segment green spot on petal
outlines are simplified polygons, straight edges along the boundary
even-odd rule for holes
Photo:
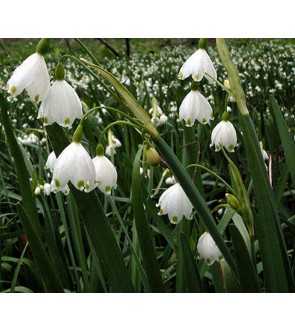
[[[44,123],[45,125],[48,124],[48,118],[46,117],[44,117]]]
[[[177,216],[173,216],[172,221],[173,223],[177,223],[178,219],[178,217]]]
[[[15,86],[12,86],[9,91],[11,92],[9,93],[15,93],[17,89],[16,88]]]
[[[110,186],[106,186],[105,188],[105,192],[110,192],[111,191],[111,187]]]
[[[77,186],[80,190],[81,189],[84,187],[84,182],[85,181],[82,180],[78,181]]]
[[[55,184],[56,188],[59,188],[60,187],[60,183],[59,180],[55,179],[54,182],[55,180]]]
[[[70,119],[68,118],[67,117],[64,121],[64,123],[66,126],[70,125]]]
[[[191,123],[191,119],[187,119],[187,125],[190,126],[191,126],[192,122]]]
[[[38,102],[39,101],[39,97],[41,96],[37,95],[34,97],[35,102]]]
[[[230,145],[229,147],[229,151],[232,152],[234,151],[234,145]]]
[[[207,122],[206,118],[203,118],[202,121],[203,125],[204,124]]]
[[[207,264],[210,265],[211,265],[211,261],[208,257],[208,259],[206,259]]]
[[[88,190],[90,189],[90,187],[89,183],[86,183],[85,189]]]
[[[179,79],[183,79],[183,73],[181,71],[179,74]]]
[[[200,77],[200,76],[197,72],[196,75],[195,73],[193,77],[195,81],[196,79],[198,81]]]

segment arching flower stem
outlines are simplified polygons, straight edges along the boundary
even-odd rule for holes
[[[121,124],[128,125],[137,129],[141,131],[142,129],[143,131],[143,127],[141,124],[140,126],[131,122],[119,120],[120,121],[116,121],[110,124],[106,127],[104,129],[101,133],[99,139],[99,143],[97,144],[101,144],[102,139],[105,134],[109,131],[109,129],[116,125]]]
[[[191,167],[200,167],[200,168],[205,170],[209,173],[214,176],[227,187],[229,191],[233,193],[233,195],[237,196],[237,195],[233,188],[224,180],[221,177],[211,170],[204,166],[199,164],[191,164],[186,167],[186,169],[187,169]]]

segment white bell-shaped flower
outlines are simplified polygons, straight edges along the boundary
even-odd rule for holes
[[[192,212],[193,206],[183,190],[179,183],[176,183],[167,189],[165,191],[159,198],[159,203],[155,206],[160,206],[160,210],[159,215],[163,215],[168,214],[169,219],[171,223],[176,224],[181,221],[184,215],[188,219],[192,219]]]
[[[200,48],[188,58],[181,68],[179,74],[179,79],[183,80],[184,79],[191,75],[194,81],[199,82],[205,76],[209,83],[214,83],[214,80],[210,77],[217,78],[217,74],[212,62],[208,54],[205,49]],[[209,76],[205,74],[211,75]]]
[[[74,141],[68,146],[62,152],[57,159],[54,167],[52,185],[54,191],[61,191],[65,189],[65,187],[69,181],[79,190],[89,192],[95,188],[95,169],[91,158],[88,153],[82,145],[78,142]]]
[[[73,88],[64,80],[64,71],[63,67],[60,62],[57,66],[55,75],[56,79],[54,83],[50,88],[47,93],[39,109],[38,118],[44,118],[44,125],[49,125],[55,122],[64,127],[71,128],[73,123],[76,118],[82,118],[83,114],[82,109],[82,104],[77,94]]]
[[[212,265],[215,261],[220,261],[223,257],[221,253],[210,234],[208,232],[204,232],[199,239],[197,246],[197,249],[199,254],[201,258],[204,258],[208,265]]]
[[[22,93],[25,88],[28,93],[31,101],[35,102],[42,101],[48,90],[50,86],[50,79],[46,64],[43,55],[47,52],[49,47],[49,43],[47,39],[41,39],[37,47],[36,53],[29,56],[22,64],[17,67],[10,78],[7,83],[8,91],[12,96],[16,96]]]
[[[207,100],[200,92],[196,90],[192,83],[192,89],[185,97],[180,106],[179,111],[179,119],[186,121],[186,126],[190,127],[194,125],[195,120],[198,120],[200,123],[205,124],[209,122],[209,121],[213,119],[213,112],[212,108],[210,104]]]
[[[99,144],[96,149],[97,155],[96,157],[92,159],[95,169],[95,183],[100,190],[105,194],[108,195],[110,194],[113,187],[116,187],[117,179],[117,172],[115,167],[112,163],[108,158],[104,156],[104,150],[103,145]]]
[[[51,172],[53,172],[54,168],[54,166],[56,162],[57,159],[54,151],[52,151],[48,156],[45,166],[45,169],[50,169]]]
[[[220,151],[222,147],[225,147],[229,152],[233,152],[235,147],[237,144],[237,138],[236,131],[233,125],[229,120],[228,122],[228,116],[227,112],[224,112],[222,119],[222,121],[217,124],[214,128],[211,135],[211,142],[210,147],[214,145],[215,145],[215,151]]]

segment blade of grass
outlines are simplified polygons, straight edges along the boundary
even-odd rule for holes
[[[249,250],[246,245],[242,236],[238,229],[235,225],[229,225],[230,229],[231,237],[237,261],[237,265],[239,270],[241,288],[243,292],[247,292],[259,293],[260,291],[259,283],[257,278],[257,274],[252,262],[251,258],[249,254]]]
[[[277,129],[278,129],[281,140],[286,158],[286,160],[293,184],[295,187],[295,146],[293,138],[292,138],[287,125],[280,109],[279,105],[278,105],[276,100],[271,96],[270,99],[270,107],[271,113],[276,123]]]
[[[149,227],[147,222],[145,213],[144,209],[142,193],[141,187],[140,168],[140,160],[142,152],[142,146],[138,151],[135,158],[134,163],[132,174],[132,203],[134,214],[134,220],[143,261],[143,265],[146,273],[150,288],[150,292],[165,292],[165,290],[162,279],[158,262],[156,256],[155,250],[152,243]]]
[[[181,249],[180,252],[182,256],[182,261],[184,268],[184,270],[183,268],[186,284],[187,292],[192,293],[197,293],[204,292],[203,286],[202,284],[200,275],[194,258],[190,248],[189,245],[188,241],[184,233],[180,233],[180,245]]]
[[[29,240],[30,248],[33,254],[33,256],[40,270],[45,286],[46,292],[54,292],[52,293],[64,292],[61,284],[46,253],[43,243],[37,231],[33,222],[28,215],[25,210],[23,206],[19,203],[17,203],[17,209],[19,214],[25,231],[27,235]]]

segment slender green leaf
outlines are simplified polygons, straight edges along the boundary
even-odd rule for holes
[[[248,249],[242,235],[241,234],[238,229],[235,225],[229,225],[230,229],[231,237],[237,261],[237,264],[239,272],[241,288],[243,292],[253,292],[255,293],[260,292],[260,289],[256,271],[251,260]]]
[[[204,292],[203,286],[202,284],[200,275],[194,258],[190,248],[189,245],[188,241],[184,233],[180,233],[180,244],[181,250],[180,250],[182,257],[182,262],[184,266],[184,276],[185,276],[187,292],[191,293],[200,292]]]
[[[38,266],[42,276],[45,286],[47,292],[51,292],[55,293],[60,292],[64,292],[61,284],[46,253],[46,251],[44,247],[43,242],[39,235],[33,222],[28,215],[25,210],[23,206],[17,203],[17,208],[25,231],[28,237],[31,251]]]
[[[292,138],[285,120],[280,109],[279,105],[278,105],[276,100],[272,97],[270,97],[270,110],[272,110],[271,114],[272,114],[275,120],[279,133],[284,150],[289,171],[290,172],[293,183],[294,187],[295,185],[295,146],[293,138]]]
[[[140,160],[142,152],[142,146],[138,151],[135,158],[134,163],[132,174],[132,203],[134,214],[135,225],[138,237],[138,239],[142,256],[143,264],[148,280],[150,287],[150,292],[164,292],[165,290],[162,279],[158,262],[156,257],[155,250],[152,243],[149,227],[147,222],[145,213],[144,209],[142,193],[141,187],[140,168]]]
[[[253,183],[256,196],[259,218],[256,218],[256,229],[261,251],[263,263],[266,289],[269,292],[287,292],[294,291],[294,284],[291,273],[290,266],[278,215],[273,193],[268,179],[257,135],[247,107],[245,95],[241,85],[238,71],[231,58],[226,42],[222,39],[217,39],[217,45],[220,58],[228,74],[232,94],[236,101],[239,109],[239,120],[243,134],[243,139],[250,171],[253,179]]]

